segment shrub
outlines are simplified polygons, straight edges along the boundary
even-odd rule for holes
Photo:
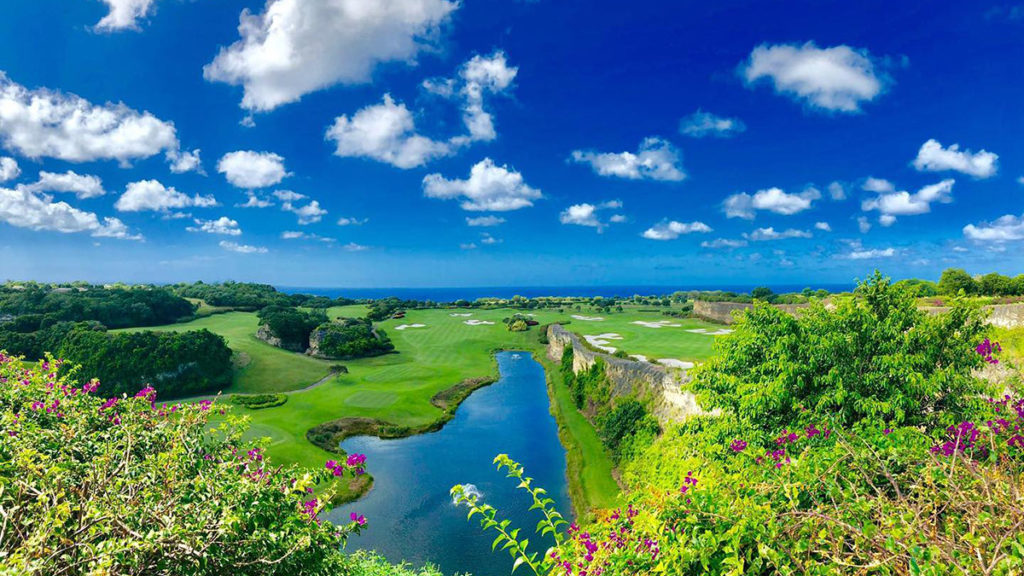
[[[231,397],[231,402],[252,410],[275,407],[282,405],[287,402],[288,396],[285,394],[267,394],[247,395],[233,394]]]
[[[311,336],[311,352],[314,356],[329,358],[356,358],[379,355],[392,351],[394,346],[383,330],[375,329],[369,320],[356,318],[339,318],[332,322],[322,324],[316,328]]]
[[[0,505],[4,521],[0,536],[0,574],[152,574],[194,576],[233,574],[260,575],[334,575],[346,573],[348,561],[339,550],[348,535],[360,528],[365,518],[341,527],[317,519],[332,494],[312,496],[313,487],[336,476],[358,475],[363,464],[329,463],[329,468],[314,470],[273,466],[264,460],[261,446],[243,440],[242,420],[232,417],[211,429],[209,417],[213,402],[167,406],[154,404],[155,391],[148,387],[133,396],[96,397],[97,381],[80,385],[60,370],[60,362],[49,359],[32,368],[24,368],[18,359],[0,355]]]
[[[272,335],[280,340],[282,348],[295,351],[305,351],[310,345],[310,333],[318,326],[326,322],[327,318],[325,313],[321,310],[314,310],[306,311],[285,306],[273,305],[260,310],[258,314],[261,324],[267,327]]]

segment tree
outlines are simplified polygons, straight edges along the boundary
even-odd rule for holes
[[[751,293],[751,297],[756,300],[762,300],[768,302],[772,302],[774,299],[774,293],[771,289],[767,287],[762,286],[754,289]]]
[[[955,269],[951,268],[943,271],[938,284],[938,289],[941,294],[946,295],[953,296],[957,294],[961,291],[968,295],[976,294],[978,290],[977,282],[967,272],[962,269]]]
[[[990,296],[1005,296],[1015,294],[1015,284],[1014,280],[1006,276],[993,272],[982,276],[978,281],[978,292],[983,295]]]

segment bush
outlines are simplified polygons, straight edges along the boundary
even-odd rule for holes
[[[381,330],[375,330],[371,322],[366,319],[348,318],[339,318],[332,322],[325,323],[317,327],[311,336],[311,344],[312,352],[315,356],[327,358],[356,358],[380,355],[392,351],[394,347],[387,335]]]
[[[306,311],[286,306],[272,305],[261,310],[258,314],[261,324],[266,326],[272,336],[280,339],[282,348],[295,351],[305,351],[310,345],[310,333],[318,326],[327,321],[327,315],[321,310]]]
[[[0,356],[0,509],[4,513],[0,537],[0,573],[34,575],[65,574],[157,574],[173,576],[268,575],[335,575],[348,573],[350,563],[340,550],[348,534],[360,529],[357,523],[337,527],[316,518],[332,495],[311,496],[314,486],[333,477],[331,469],[306,470],[269,465],[260,446],[244,441],[241,420],[230,417],[216,428],[210,428],[211,401],[167,407],[152,404],[155,391],[147,387],[134,396],[96,397],[96,382],[80,385],[57,370],[61,363],[49,359],[30,369],[9,356]],[[354,476],[359,468],[331,462],[341,475]]]
[[[274,407],[282,405],[287,401],[288,396],[285,394],[269,394],[247,395],[233,394],[231,397],[231,402],[253,410]]]

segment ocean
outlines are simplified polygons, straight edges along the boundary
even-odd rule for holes
[[[517,295],[529,298],[544,296],[583,297],[629,297],[637,294],[645,296],[670,294],[677,291],[702,290],[719,290],[748,293],[756,287],[752,285],[717,285],[713,286],[673,285],[637,285],[633,286],[549,286],[487,287],[394,287],[390,288],[308,287],[277,286],[282,292],[294,294],[311,294],[333,298],[342,297],[354,299],[379,299],[393,296],[408,300],[450,302],[462,299],[471,301],[481,298],[510,298]],[[809,285],[812,289],[823,289],[833,292],[851,291],[856,285],[852,284],[768,285],[775,293],[799,292]]]

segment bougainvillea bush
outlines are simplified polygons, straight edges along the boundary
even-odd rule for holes
[[[718,355],[696,371],[691,386],[709,412],[666,427],[661,436],[639,435],[625,439],[620,472],[628,488],[622,509],[597,511],[596,520],[584,526],[559,525],[553,549],[528,551],[520,534],[494,511],[474,501],[465,500],[486,529],[498,531],[497,544],[528,559],[521,563],[541,575],[580,576],[659,574],[1024,574],[1024,401],[1011,390],[997,390],[976,376],[984,365],[999,362],[1000,344],[989,339],[981,311],[957,300],[949,313],[930,317],[918,311],[903,289],[876,274],[849,300],[827,307],[818,304],[797,318],[757,304],[716,347]],[[526,473],[506,456],[496,462],[522,481]],[[549,531],[550,500],[535,504],[546,513],[538,528]]]
[[[146,387],[133,396],[99,397],[97,381],[76,383],[73,370],[61,370],[61,362],[51,359],[27,367],[18,359],[0,354],[0,574],[78,575],[139,574],[193,575],[256,574],[348,574],[354,568],[341,549],[347,535],[366,522],[359,516],[346,526],[336,526],[317,518],[330,495],[313,495],[314,487],[334,476],[359,474],[363,463],[361,455],[315,470],[276,467],[267,462],[259,445],[242,441],[242,423],[230,414],[220,426],[211,426],[209,415],[221,409],[212,402],[167,405],[156,401],[156,390]]]

